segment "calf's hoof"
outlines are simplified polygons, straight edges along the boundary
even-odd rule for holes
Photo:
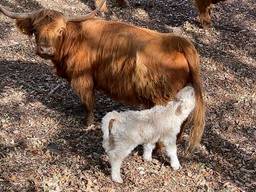
[[[112,180],[115,182],[119,183],[123,183],[123,181],[121,177],[112,177]]]
[[[181,166],[179,162],[171,162],[171,167],[174,168],[172,169],[176,171],[177,170],[181,168]]]
[[[143,154],[143,160],[146,161],[152,161],[152,155]]]
[[[152,157],[143,157],[144,162],[145,161],[149,161],[148,162],[152,161]]]

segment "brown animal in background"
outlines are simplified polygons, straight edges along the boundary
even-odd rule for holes
[[[108,10],[106,2],[106,0],[102,6],[100,6],[100,5],[102,1],[103,0],[94,0],[96,9],[98,7],[100,7],[100,11],[103,12],[107,12]]]
[[[116,0],[117,4],[122,7],[130,6],[129,5],[129,4],[128,0]],[[106,3],[106,1],[102,7],[101,7],[100,11],[103,12],[107,12],[108,10]],[[101,2],[101,0],[94,0],[95,4],[95,7],[99,7],[99,6]]]
[[[121,7],[125,7],[129,6],[129,1],[127,0],[116,0],[117,4]],[[155,0],[148,0],[147,6],[151,6],[150,7],[154,6]],[[102,6],[101,11],[105,12],[109,11],[108,10],[106,3],[105,3],[103,7]],[[95,7],[99,7],[101,0],[94,0],[95,2]]]
[[[199,12],[200,23],[201,23],[203,27],[209,27],[211,24],[211,14],[212,4],[215,4],[226,0],[195,0],[195,3],[197,8]],[[128,0],[117,0],[118,5],[121,6],[128,6],[129,4]],[[147,3],[148,1],[147,5],[153,7],[155,3],[156,0],[148,0]],[[100,3],[100,0],[95,0],[95,6],[98,7]],[[106,12],[107,10],[107,8],[106,3],[103,8],[100,10]]]
[[[134,104],[142,104],[147,107],[151,107],[157,104],[164,105],[169,101],[174,98],[177,92],[191,82],[195,90],[196,96],[196,106],[192,116],[194,125],[191,131],[188,151],[192,151],[200,142],[204,128],[204,119],[205,113],[200,73],[199,56],[193,44],[188,40],[182,37],[172,34],[166,33],[162,33],[124,23],[112,21],[107,21],[96,18],[90,18],[96,13],[95,11],[88,15],[72,18],[67,18],[60,12],[52,10],[46,9],[39,10],[29,14],[21,14],[10,12],[0,5],[0,11],[6,15],[16,20],[17,27],[26,35],[35,35],[38,55],[43,58],[50,59],[54,64],[58,75],[66,79],[74,90],[78,94],[88,113],[88,122],[93,119],[94,98],[94,90],[102,90],[114,99],[125,103]]]
[[[209,27],[211,24],[211,14],[212,4],[215,4],[222,1],[226,1],[224,0],[195,0],[196,5],[199,12],[199,16],[201,24],[205,27]]]

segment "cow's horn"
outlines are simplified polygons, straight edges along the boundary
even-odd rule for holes
[[[5,7],[0,5],[0,12],[1,12],[5,15],[13,19],[24,19],[29,17],[30,15],[31,14],[23,13],[15,13],[7,10]]]
[[[102,0],[99,6],[94,10],[88,14],[80,16],[76,16],[68,18],[67,20],[70,21],[77,21],[77,22],[85,20],[89,18],[91,18],[95,16],[101,9],[104,4],[105,4],[106,0]]]

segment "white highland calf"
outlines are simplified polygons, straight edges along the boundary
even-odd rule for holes
[[[194,88],[190,86],[187,86],[179,91],[175,100],[171,101],[165,106],[156,106],[148,110],[117,112],[115,111],[107,113],[102,120],[103,142],[103,146],[109,157],[111,165],[111,172],[112,180],[121,183],[123,182],[120,174],[120,170],[122,162],[137,145],[144,144],[144,152],[143,156],[144,160],[150,161],[152,158],[152,152],[155,146],[155,143],[159,141],[163,143],[166,148],[167,155],[170,159],[171,166],[175,171],[181,167],[177,155],[177,150],[176,141],[177,135],[180,131],[181,124],[182,124],[195,107],[195,95]]]

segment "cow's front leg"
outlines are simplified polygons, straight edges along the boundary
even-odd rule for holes
[[[94,109],[95,97],[93,85],[93,80],[91,76],[89,75],[82,75],[84,76],[75,79],[71,81],[71,85],[80,98],[82,103],[83,104],[87,115],[85,119],[85,125],[88,126],[94,123]]]
[[[86,113],[87,115],[85,119],[85,125],[88,126],[92,125],[94,122],[94,108],[95,98],[94,91],[92,89],[88,89],[83,98],[81,98],[81,100],[85,108]]]

